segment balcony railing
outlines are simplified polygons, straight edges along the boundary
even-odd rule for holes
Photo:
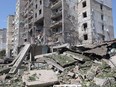
[[[55,2],[51,4],[51,9],[56,9],[60,7],[61,5],[62,7],[62,1],[60,0],[61,1],[57,0],[59,1],[56,0]]]
[[[53,21],[51,26],[49,27],[54,28],[62,25],[62,20],[58,20],[60,21]]]
[[[51,18],[56,18],[60,16],[62,16],[62,9],[59,9],[58,12],[53,12],[51,16]]]

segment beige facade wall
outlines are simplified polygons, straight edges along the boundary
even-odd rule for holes
[[[6,46],[6,28],[2,28],[4,29],[0,29],[0,51],[3,50],[5,50]]]
[[[11,52],[13,48],[12,49],[13,44],[14,36],[13,38],[14,30],[14,22],[13,24],[14,20],[14,17],[16,16],[12,15],[9,15],[7,19],[7,27],[6,40],[6,56],[9,57],[11,56]]]
[[[114,39],[113,23],[112,14],[112,9],[110,3],[112,2],[110,0],[108,1],[110,2],[108,3],[107,2],[108,0],[106,2],[105,0],[101,3],[97,2],[100,0],[96,1],[98,0],[81,0],[78,4],[78,23],[79,37],[82,41],[82,44],[93,43],[99,43],[104,41],[108,41]],[[86,17],[83,17],[83,15],[86,11]],[[85,2],[86,3],[86,6],[84,7],[82,6],[85,5],[84,3],[83,5],[83,3]]]

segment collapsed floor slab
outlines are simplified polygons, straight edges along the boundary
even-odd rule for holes
[[[26,55],[26,54],[30,48],[31,44],[26,44],[19,54],[17,59],[14,64],[9,73],[12,74],[16,73],[19,67],[24,59]]]
[[[55,85],[53,84],[58,83],[58,79],[55,73],[53,72],[55,71],[49,70],[32,70],[34,71],[25,72],[24,76],[23,74],[22,80],[26,85],[28,87],[44,87],[42,86],[46,87],[45,86]]]

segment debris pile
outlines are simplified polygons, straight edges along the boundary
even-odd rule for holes
[[[9,66],[7,65],[5,66],[1,65],[2,67],[0,70],[0,86],[5,87],[53,87],[53,85],[73,84],[76,85],[78,86],[76,87],[116,87],[116,41],[113,41],[105,43],[95,46],[93,45],[91,46],[77,46],[69,48],[62,48],[55,52],[51,53],[44,54],[35,56],[33,61],[27,60],[27,56],[26,54],[28,50],[22,52],[25,52],[24,56],[21,57],[19,54],[19,59],[17,59],[15,63],[10,64]],[[15,67],[16,63],[18,63],[18,67]],[[15,72],[11,73],[12,69],[13,71],[15,68]],[[25,48],[28,49],[30,48]]]

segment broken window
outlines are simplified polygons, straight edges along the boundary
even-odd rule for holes
[[[83,28],[86,32],[87,27],[88,27],[86,22],[85,24],[84,22],[83,27]]]
[[[27,39],[24,39],[24,42],[27,42]]]
[[[87,12],[84,12],[83,14],[83,18],[86,18],[87,16]]]
[[[102,21],[104,17],[102,13],[101,15],[101,19]]]
[[[42,0],[40,0],[40,6],[42,4]]]
[[[103,34],[102,39],[104,42],[105,40],[105,36]]]
[[[82,4],[83,8],[87,6],[86,1],[82,2]]]
[[[102,23],[102,31],[104,31],[104,25]]]
[[[100,4],[100,9],[103,10],[103,6],[104,5]]]
[[[37,5],[36,3],[36,10],[38,6]]]
[[[39,16],[41,13],[41,8],[39,11]]]
[[[35,13],[35,18],[37,18],[37,13]]]
[[[84,36],[84,40],[88,40],[88,35],[86,33]]]

